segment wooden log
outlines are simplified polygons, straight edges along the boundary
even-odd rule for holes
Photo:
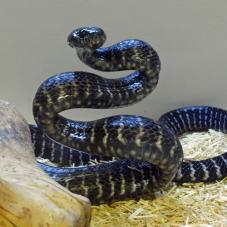
[[[88,226],[90,222],[91,212],[90,203],[87,198],[72,193],[58,184],[42,171],[37,165],[34,153],[29,129],[28,125],[22,116],[17,112],[13,106],[6,102],[0,100],[0,226],[37,227],[35,226],[44,227],[55,227]]]

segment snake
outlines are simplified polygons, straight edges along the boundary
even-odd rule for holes
[[[161,66],[159,56],[152,46],[142,40],[134,39],[125,40],[107,47],[103,47],[106,40],[106,33],[100,27],[83,27],[73,30],[69,35],[67,41],[70,47],[75,49],[78,57],[83,63],[96,70],[108,72],[128,70],[134,71],[119,78],[109,79],[92,73],[81,71],[63,72],[50,77],[39,86],[33,101],[33,114],[37,125],[30,125],[31,136],[34,147],[36,157],[41,157],[59,165],[51,166],[38,161],[38,165],[50,176],[60,184],[67,188],[72,192],[88,197],[92,204],[108,203],[121,200],[136,199],[147,196],[151,197],[155,192],[167,186],[171,182],[211,182],[222,179],[227,175],[227,152],[215,157],[196,161],[184,160],[182,147],[178,137],[185,132],[206,131],[211,128],[218,131],[227,133],[227,111],[215,107],[201,106],[185,107],[174,110],[162,115],[158,121],[141,116],[133,115],[116,115],[91,121],[77,121],[64,117],[60,112],[74,108],[84,108],[101,109],[122,107],[134,104],[145,98],[154,90],[158,83]]]

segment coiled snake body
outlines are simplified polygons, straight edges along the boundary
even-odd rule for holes
[[[60,167],[53,167],[38,163],[50,176],[73,192],[87,196],[93,204],[96,204],[124,199],[141,197],[165,186],[173,179],[180,182],[201,181],[212,181],[221,179],[227,175],[227,153],[207,160],[199,161],[183,161],[183,151],[177,136],[187,131],[202,131],[212,128],[226,133],[227,127],[227,113],[223,110],[211,107],[191,107],[179,109],[165,114],[157,122],[140,116],[120,115],[110,117],[88,122],[79,122],[64,118],[59,112],[72,108],[107,108],[125,106],[139,101],[148,95],[157,86],[160,68],[160,60],[155,50],[148,44],[140,40],[126,40],[109,47],[101,47],[106,39],[105,34],[100,28],[92,27],[84,27],[73,31],[67,39],[70,46],[76,48],[78,56],[83,62],[95,69],[104,71],[137,70],[130,75],[117,79],[108,79],[86,72],[67,72],[58,74],[45,81],[39,88],[33,101],[33,111],[37,126],[31,126],[32,140],[34,144],[36,156],[46,158],[60,165]],[[94,165],[88,165],[91,161],[99,163]],[[72,164],[79,167],[65,167]]]

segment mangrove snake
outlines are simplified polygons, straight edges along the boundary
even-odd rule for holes
[[[227,153],[203,161],[183,161],[183,151],[178,136],[184,132],[193,131],[204,131],[211,128],[225,133],[227,129],[227,112],[217,108],[204,106],[183,108],[164,114],[158,122],[141,116],[118,115],[87,122],[75,121],[63,117],[59,113],[65,110],[73,108],[109,108],[126,106],[138,102],[152,92],[158,83],[160,68],[160,60],[155,50],[148,44],[140,40],[132,39],[123,41],[109,47],[100,47],[105,43],[106,36],[102,29],[95,27],[84,27],[74,30],[68,37],[68,42],[70,46],[76,49],[78,57],[86,64],[97,70],[106,71],[136,70],[131,74],[118,79],[107,79],[91,73],[79,71],[61,73],[51,77],[41,84],[35,96],[33,103],[33,112],[37,126],[30,126],[36,156],[43,157],[59,165],[59,167],[53,167],[39,162],[40,167],[58,182],[73,192],[83,195],[89,198],[93,204],[97,204],[131,198],[138,198],[145,195],[151,195],[154,191],[159,190],[173,180],[180,182],[214,181],[224,178],[227,174]]]

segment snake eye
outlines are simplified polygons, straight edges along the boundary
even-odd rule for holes
[[[84,39],[89,36],[90,33],[89,30],[85,28],[86,29],[82,29],[81,32],[80,30],[78,36],[82,39]]]
[[[95,49],[100,47],[101,46],[102,46],[106,39],[106,36],[104,32],[101,28],[95,27],[81,27],[71,32],[68,37],[68,43],[71,47],[75,47],[84,48],[86,47]]]

